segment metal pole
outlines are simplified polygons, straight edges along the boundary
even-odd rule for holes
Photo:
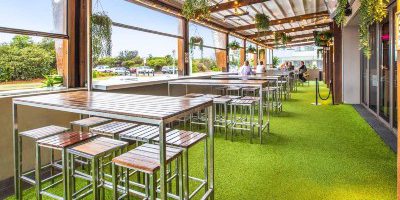
[[[160,154],[160,199],[165,200],[167,199],[167,195],[166,186],[167,186],[166,179],[166,133],[164,121],[159,124],[160,146],[160,150],[159,148]],[[154,178],[155,175],[151,176],[150,177],[151,181],[153,181],[149,184],[154,184]],[[155,190],[155,188],[152,189]]]
[[[13,133],[14,141],[14,168],[15,166],[14,173],[14,187],[15,191],[16,199],[22,199],[22,194],[20,186],[20,172],[21,174],[20,167],[20,160],[19,162],[20,154],[19,138],[18,133],[18,122],[17,105],[13,103],[13,108],[12,112],[13,116],[13,127],[14,135]]]
[[[316,97],[315,105],[318,105],[318,89],[319,85],[318,84],[318,80],[319,79],[315,78],[316,84],[316,91],[315,95],[316,93],[315,99]]]
[[[214,105],[207,107],[208,121],[208,133],[209,141],[210,155],[209,160],[210,158],[209,174],[210,172],[209,181],[209,187],[212,191],[210,196],[210,200],[214,200],[214,122],[213,117],[214,119],[213,113]]]

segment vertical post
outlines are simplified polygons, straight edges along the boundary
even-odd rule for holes
[[[315,96],[315,104],[317,107],[318,103],[318,86],[319,88],[318,84],[318,80],[319,79],[315,78],[316,85],[315,83],[316,87],[315,92],[316,95]]]
[[[14,102],[13,104],[13,108],[12,112],[13,118],[13,133],[14,145],[13,143],[14,151],[14,187],[16,198],[17,199],[22,199],[22,195],[20,185],[20,172],[21,174],[20,167],[20,161],[19,163],[20,153],[19,141],[18,130],[18,121],[17,106]]]
[[[209,170],[210,175],[209,178],[209,188],[212,190],[210,198],[212,200],[214,199],[214,122],[213,111],[215,108],[214,109],[214,104],[213,104],[207,108],[208,116],[207,115],[208,123],[208,133],[210,149],[209,151],[210,153],[210,158],[209,156],[210,161]]]
[[[226,47],[225,45],[226,51],[226,72],[227,72],[231,71],[229,69],[229,51],[230,53],[229,44],[229,33],[226,33],[225,39],[226,41]]]
[[[161,121],[159,125],[160,144],[160,150],[159,148],[160,154],[160,182],[161,188],[160,193],[160,197],[162,200],[166,200],[167,199],[166,186],[167,186],[166,179],[166,134],[165,125],[163,121]]]

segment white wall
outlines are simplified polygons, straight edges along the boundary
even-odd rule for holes
[[[347,26],[342,29],[342,50],[343,84],[343,102],[347,104],[360,104],[361,97],[360,96],[361,87],[360,84],[361,76],[360,57],[358,33],[358,26]]]

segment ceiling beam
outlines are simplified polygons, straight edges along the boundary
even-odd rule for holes
[[[329,17],[329,13],[327,11],[323,11],[323,12],[314,13],[302,15],[291,17],[281,19],[273,20],[270,21],[270,26],[273,26],[287,23],[291,23],[296,21],[300,21],[304,20],[317,18],[322,17]],[[256,27],[256,25],[255,24],[252,24],[248,25],[242,26],[232,29],[235,31],[241,31],[251,29],[255,29]]]
[[[313,42],[314,40],[314,38],[308,38],[306,39],[298,40],[287,43],[287,45],[299,43],[308,42]],[[271,46],[275,45],[275,43],[268,43],[265,45]]]
[[[310,37],[314,37],[314,34],[312,33],[308,34],[305,34],[293,36],[292,37],[293,40],[300,39],[308,38]],[[270,43],[276,41],[273,39],[266,39],[268,40],[263,40],[260,42],[265,42]]]
[[[225,10],[234,9],[232,8],[237,8],[250,5],[260,3],[262,3],[269,0],[233,0],[235,1],[230,1],[225,3],[215,4],[217,5],[210,6],[210,11],[213,12],[217,12]]]
[[[286,45],[286,48],[295,47],[300,46],[304,46],[313,45],[316,43],[314,42],[307,42],[305,43],[291,44]],[[277,46],[273,46],[273,48],[279,47]]]
[[[278,33],[288,33],[301,31],[312,30],[320,28],[329,27],[331,24],[331,22],[327,23],[323,23],[317,24],[301,27],[299,27],[287,29],[276,31]],[[274,31],[262,31],[264,32],[259,32],[255,34],[246,36],[252,39],[259,38],[257,37],[269,36],[274,34]]]

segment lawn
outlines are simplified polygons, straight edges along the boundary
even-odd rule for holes
[[[226,200],[239,199],[250,199],[254,200],[275,199],[396,199],[396,155],[382,141],[373,130],[350,105],[341,105],[333,106],[326,102],[321,106],[315,106],[311,105],[315,98],[314,94],[315,88],[311,85],[298,88],[298,92],[293,94],[292,99],[284,103],[284,112],[278,115],[273,116],[271,120],[271,133],[264,138],[265,144],[249,144],[248,140],[246,135],[236,137],[234,142],[224,139],[223,135],[218,133],[215,142],[215,191],[216,199]],[[190,152],[190,167],[191,174],[201,175],[203,145],[197,145]],[[25,192],[26,198],[34,198],[34,190],[30,189]],[[326,89],[322,89],[322,96],[326,95]]]

